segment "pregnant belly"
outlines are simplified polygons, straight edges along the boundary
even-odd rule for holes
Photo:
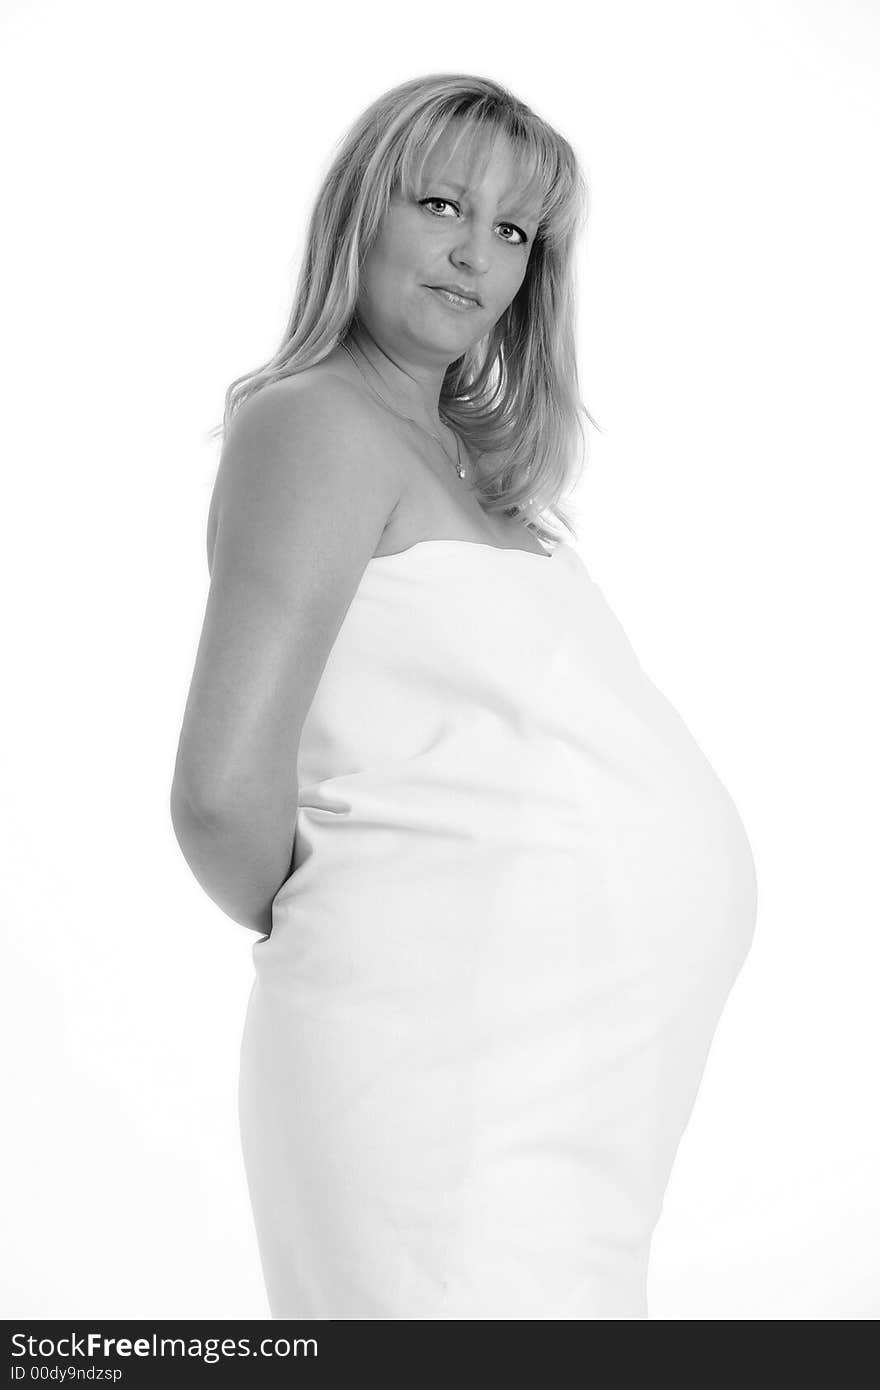
[[[298,809],[294,871],[275,898],[271,939],[255,948],[262,963],[324,969],[398,984],[414,998],[420,983],[453,987],[466,971],[485,970],[500,983],[506,968],[516,980],[532,971],[536,999],[542,984],[534,964],[549,969],[549,1002],[565,996],[567,971],[575,985],[602,964],[696,982],[702,965],[722,977],[734,972],[749,946],[754,925],[756,890],[753,860],[743,826],[731,799],[704,760],[656,756],[633,767],[558,751],[555,759],[545,745],[539,769],[519,766],[515,786],[478,790],[444,768],[444,785],[418,778],[412,769],[334,779]]]

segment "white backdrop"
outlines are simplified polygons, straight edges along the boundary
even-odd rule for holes
[[[583,399],[600,424],[579,496],[580,549],[651,676],[679,711],[737,803],[757,860],[760,908],[755,943],[721,1022],[654,1243],[648,1298],[653,1319],[862,1319],[880,1315],[880,1124],[877,1113],[878,847],[877,622],[880,12],[869,0],[713,0],[445,7],[390,3],[322,8],[275,2],[5,0],[0,85],[4,139],[2,584],[7,671],[2,728],[3,1085],[7,1132],[2,1158],[7,1230],[0,1313],[7,1318],[268,1317],[239,1146],[236,1107],[238,1052],[256,937],[220,913],[181,858],[167,813],[170,779],[207,589],[204,522],[219,451],[205,432],[220,419],[225,386],[274,352],[286,321],[309,208],[334,143],[369,100],[400,80],[436,70],[468,71],[500,79],[568,135],[591,185],[591,213],[579,268]]]

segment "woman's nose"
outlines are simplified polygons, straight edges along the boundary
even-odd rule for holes
[[[491,245],[491,233],[471,225],[462,231],[461,236],[456,240],[451,253],[456,264],[464,264],[481,273],[485,272],[490,263]]]

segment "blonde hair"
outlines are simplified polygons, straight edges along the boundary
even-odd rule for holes
[[[313,207],[291,314],[280,347],[263,367],[235,379],[226,391],[223,422],[209,433],[225,435],[234,414],[261,387],[297,373],[327,357],[355,323],[361,270],[395,191],[417,197],[419,177],[429,153],[453,120],[461,128],[459,138],[489,135],[487,158],[498,132],[506,136],[520,157],[526,179],[522,192],[541,212],[524,279],[517,295],[487,335],[447,367],[439,402],[440,416],[458,432],[477,461],[475,486],[487,510],[520,513],[537,533],[552,541],[554,521],[576,534],[563,497],[577,482],[584,465],[586,439],[582,415],[600,429],[580,399],[576,358],[574,249],[587,213],[587,188],[570,143],[496,81],[467,75],[438,74],[412,79],[386,92],[368,107],[341,140]]]

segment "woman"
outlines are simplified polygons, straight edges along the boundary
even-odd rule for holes
[[[752,939],[757,898],[752,857],[737,811],[680,719],[652,684],[575,550],[558,535],[582,426],[574,357],[572,257],[586,190],[568,142],[494,81],[441,74],[409,82],[383,96],[355,123],[317,196],[293,315],[282,348],[263,370],[232,384],[209,528],[211,590],[178,752],[172,805],[180,846],[209,895],[235,920],[260,933],[241,1054],[240,1113],[244,1156],[272,1314],[286,1319],[645,1318],[648,1245],[720,1013]]]

